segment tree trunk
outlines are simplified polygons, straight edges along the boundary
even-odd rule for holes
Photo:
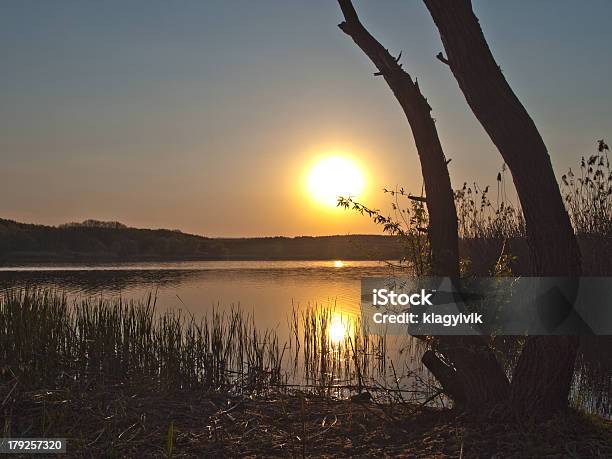
[[[534,276],[576,276],[582,273],[579,248],[558,188],[546,147],[533,121],[508,84],[492,55],[469,0],[424,0],[439,31],[447,57],[438,54],[439,59],[448,64],[473,112],[497,147],[512,174],[525,218],[528,242],[533,259]],[[547,411],[566,407],[577,346],[575,339],[564,337],[538,337],[529,340],[518,362],[511,389],[511,398],[517,409],[522,410],[526,407],[538,407]]]
[[[402,108],[411,127],[417,149],[424,181],[429,219],[428,235],[432,253],[432,274],[439,276],[449,276],[455,278],[459,277],[457,219],[454,198],[446,161],[428,102],[408,73],[403,70],[398,58],[394,58],[362,25],[350,0],[338,0],[345,19],[339,26],[341,30],[351,37],[378,69],[377,75],[383,76]],[[430,350],[423,357],[423,362],[442,385],[446,392],[457,404],[472,408],[503,400],[507,395],[509,388],[508,380],[483,337],[471,337],[444,336],[438,338],[438,350],[444,357],[445,362]]]
[[[510,403],[513,409],[522,414],[543,414],[558,411],[567,407],[569,394],[573,377],[574,366],[579,340],[577,336],[534,336],[529,339],[520,357],[513,375],[510,397]]]
[[[378,75],[382,75],[404,111],[412,130],[423,174],[429,220],[428,236],[430,241],[432,253],[432,271],[441,275],[455,277],[459,275],[457,221],[454,198],[445,157],[438,136],[434,121],[430,115],[431,109],[426,99],[421,93],[418,85],[402,68],[398,58],[394,58],[362,25],[350,0],[338,0],[346,21],[339,25],[340,29],[352,38],[378,69]]]
[[[484,408],[489,408],[499,403],[507,400],[510,388],[508,380],[501,366],[484,337],[480,336],[440,336],[439,340],[438,349],[445,357],[449,359],[456,370],[459,379],[464,388],[463,401],[459,405],[470,411],[477,412]]]

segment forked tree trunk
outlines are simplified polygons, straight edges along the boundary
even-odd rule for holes
[[[352,38],[378,69],[377,75],[382,75],[404,111],[414,136],[424,181],[429,219],[428,235],[432,253],[432,274],[439,276],[459,277],[457,220],[453,194],[445,156],[431,114],[431,108],[416,83],[402,68],[398,58],[394,58],[362,25],[350,0],[338,0],[346,21],[339,25],[340,29]],[[423,362],[434,375],[457,404],[476,409],[484,405],[497,402],[507,397],[509,386],[507,378],[483,337],[439,337],[438,351],[444,356],[445,362],[432,351],[428,351],[423,358]]]
[[[524,214],[528,240],[533,258],[534,276],[575,276],[582,273],[579,248],[558,188],[546,147],[533,121],[506,81],[489,48],[469,0],[424,0],[439,31],[447,57],[437,56],[448,64],[473,112],[497,147],[511,172]],[[545,411],[555,410],[566,407],[578,340],[572,337],[535,337],[529,340],[518,362],[511,388],[511,400],[516,410],[525,411],[533,408]]]

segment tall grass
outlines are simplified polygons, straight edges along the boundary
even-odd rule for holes
[[[156,311],[155,299],[149,296],[142,301],[115,299],[90,298],[69,302],[67,297],[51,290],[12,289],[0,294],[0,382],[15,381],[23,388],[79,387],[146,384],[161,390],[219,390],[239,393],[296,387],[326,395],[347,396],[354,392],[379,391],[401,397],[408,394],[428,396],[433,389],[422,376],[416,376],[421,385],[417,392],[406,384],[417,373],[405,362],[391,362],[386,335],[370,335],[358,318],[339,314],[334,305],[291,309],[287,331],[290,339],[282,343],[276,330],[262,330],[256,326],[253,316],[240,309],[213,310],[199,319],[179,311]],[[394,350],[403,351],[411,346],[412,338],[405,337],[400,346],[393,342]],[[393,368],[393,380],[389,379],[389,368]]]
[[[92,389],[135,386],[174,392],[198,390],[248,394],[288,390],[296,388],[326,396],[346,397],[365,392],[382,401],[445,404],[445,399],[429,374],[420,364],[419,357],[427,344],[407,336],[397,337],[370,333],[358,317],[340,316],[333,306],[325,307],[293,308],[289,317],[289,339],[282,343],[275,331],[257,329],[253,316],[239,309],[214,310],[200,319],[175,311],[156,312],[154,299],[150,296],[143,301],[85,299],[70,304],[66,297],[51,290],[13,289],[0,294],[0,388],[8,391],[0,398],[5,400],[21,391],[61,389],[79,391]],[[610,362],[601,361],[609,341],[596,338],[588,339],[580,350],[572,396],[576,405],[596,413],[610,413]],[[342,333],[333,332],[342,320]],[[505,365],[513,365],[510,358]]]
[[[333,307],[312,307],[302,311],[298,311],[294,314],[300,314],[300,320],[294,321],[291,336],[297,338],[292,346],[295,351],[294,358],[303,373],[303,381],[323,393],[329,394],[341,387],[355,387],[357,391],[365,390],[370,382],[385,374],[386,348],[386,336],[370,335],[366,327],[362,325],[360,319],[337,313]]]
[[[253,389],[281,381],[281,356],[276,335],[268,332],[262,333],[255,327],[253,318],[238,310],[223,312],[216,310],[199,320],[180,312],[166,311],[156,315],[154,299],[150,296],[143,301],[108,300],[91,298],[69,303],[65,296],[49,290],[22,290],[5,291],[0,298],[0,358],[2,379],[13,378],[22,386],[33,387],[81,386],[103,384],[152,382],[160,389],[230,388],[240,389],[247,385]]]
[[[602,139],[597,144],[597,150],[594,154],[581,158],[578,176],[570,169],[561,176],[560,185],[562,195],[575,232],[579,236],[589,236],[608,237],[612,235],[612,170],[608,156],[609,147]],[[465,182],[461,189],[454,191],[458,217],[459,235],[463,238],[493,238],[506,239],[525,236],[525,223],[519,203],[508,198],[507,189],[507,170],[505,164],[497,176],[497,197],[491,202],[489,185],[482,189],[476,184],[469,186]]]
[[[474,183],[470,186],[466,183],[459,189],[454,192],[457,213],[459,237],[463,239],[506,239],[525,236],[525,223],[520,207],[509,199],[506,192],[507,176],[507,170],[504,164],[497,176],[497,193],[494,202],[490,196],[490,185],[483,188]]]
[[[609,147],[602,139],[598,143],[597,153],[581,159],[579,176],[576,176],[570,168],[567,173],[562,176],[562,187],[567,207],[576,233],[580,235],[591,235],[595,234],[608,236],[612,235],[612,170],[608,156]]]

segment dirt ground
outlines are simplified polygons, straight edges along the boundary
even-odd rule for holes
[[[480,418],[469,417],[450,410],[440,410],[405,404],[379,405],[370,401],[359,403],[348,400],[336,400],[300,393],[245,397],[211,393],[168,394],[152,391],[115,387],[108,391],[92,390],[73,395],[60,391],[12,394],[3,399],[4,436],[43,437],[64,437],[68,439],[68,457],[75,457],[326,457],[349,456],[365,457],[453,458],[596,457],[612,458],[612,422],[571,411],[548,421],[532,422],[517,422],[500,413]]]

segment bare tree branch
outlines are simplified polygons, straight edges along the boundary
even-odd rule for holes
[[[450,63],[447,58],[445,58],[442,52],[439,52],[436,56],[436,58],[446,65],[450,65]]]
[[[421,93],[418,85],[399,63],[401,52],[396,58],[374,38],[363,26],[351,1],[347,0],[337,0],[346,20],[338,25],[342,31],[348,35],[369,58],[379,71],[374,75],[382,75],[403,109],[411,127],[414,136],[423,176],[430,222],[429,234],[432,253],[432,270],[436,275],[459,276],[458,252],[457,220],[452,189],[446,161],[431,112],[431,108],[426,99]]]

